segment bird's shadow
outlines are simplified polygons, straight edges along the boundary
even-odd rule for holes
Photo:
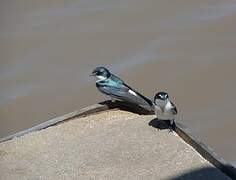
[[[156,119],[152,119],[148,124],[148,125],[153,127],[159,130],[169,129],[170,130],[174,130],[175,132],[175,123],[171,124],[171,121],[169,120],[163,120],[155,118]]]
[[[136,113],[140,115],[150,115],[155,113],[152,111],[145,110],[145,109],[133,103],[122,101],[116,100],[113,102],[109,100],[107,101],[101,102],[98,104],[104,105],[108,107],[110,109],[118,108],[118,109],[131,112]]]

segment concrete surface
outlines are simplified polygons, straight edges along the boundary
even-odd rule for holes
[[[153,179],[230,179],[222,173],[199,155],[192,147],[187,144],[173,132],[170,133],[169,130],[157,130],[147,124],[155,117],[153,115],[143,116],[119,110],[110,110],[99,114],[81,118],[76,118],[61,124],[8,141],[0,144],[0,180],[31,179],[59,179],[79,179],[83,180],[98,179],[102,180],[107,179],[117,180],[124,179],[135,180],[142,179],[146,180]]]

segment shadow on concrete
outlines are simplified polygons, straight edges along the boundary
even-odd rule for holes
[[[228,164],[223,161],[218,157],[211,155],[213,154],[212,150],[207,149],[205,145],[191,136],[185,134],[185,137],[186,136],[184,140],[185,141],[192,146],[197,151],[206,159],[216,167],[206,167],[194,170],[191,171],[176,177],[170,178],[171,179],[218,179],[228,179],[233,178],[231,179],[236,179],[236,170],[232,165]],[[156,118],[157,119],[152,119],[148,124],[148,125],[158,129],[158,130],[162,130],[167,129],[176,131],[177,129],[178,131],[178,135],[180,135],[179,129],[180,124],[172,126],[171,121],[165,120],[160,120]],[[220,178],[214,174],[219,174],[219,172],[224,175],[224,178]],[[186,141],[186,137],[189,140]],[[181,135],[182,139],[184,138]]]
[[[216,168],[212,167],[201,167],[203,168],[194,169],[190,171],[173,177],[167,179],[172,180],[230,180],[231,178],[220,171]]]
[[[153,111],[149,111],[135,104],[128,102],[121,101],[115,100],[117,101],[113,102],[109,100],[109,101],[100,102],[99,104],[108,106],[109,109],[112,109],[117,108],[121,110],[132,112],[140,115],[150,115],[155,113]]]
[[[148,123],[148,125],[158,129],[159,130],[169,129],[170,130],[175,130],[175,124],[171,125],[171,121],[169,120],[161,120],[156,118],[152,120]]]
[[[218,180],[225,179],[230,179],[229,177],[233,178],[231,179],[236,179],[236,170],[232,165],[228,165],[218,158],[213,155],[212,154],[210,150],[208,150],[204,144],[192,137],[186,129],[180,124],[178,123],[172,127],[170,121],[164,120],[160,120],[156,118],[157,119],[154,119],[149,122],[149,126],[151,126],[160,130],[167,129],[176,131],[182,139],[192,146],[206,159],[216,166],[217,167],[207,167],[196,169],[174,177],[168,179],[194,179],[220,179]],[[108,107],[103,110],[118,108],[117,109],[128,111],[142,115],[150,115],[155,113],[152,111],[148,111],[144,109],[143,108],[131,103],[119,101],[111,102],[113,101],[105,101],[98,104]]]

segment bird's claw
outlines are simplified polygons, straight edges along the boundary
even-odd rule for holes
[[[175,124],[174,120],[170,120],[169,132],[173,132],[175,128]]]

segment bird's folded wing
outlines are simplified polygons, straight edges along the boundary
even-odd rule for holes
[[[178,112],[176,106],[171,102],[172,107],[171,111],[172,109],[173,114],[177,114]]]
[[[104,93],[113,97],[124,101],[128,101],[136,104],[146,109],[150,110],[151,106],[147,101],[136,92],[125,85],[124,84],[117,86],[113,86],[105,84],[101,85],[100,84],[98,88]]]

